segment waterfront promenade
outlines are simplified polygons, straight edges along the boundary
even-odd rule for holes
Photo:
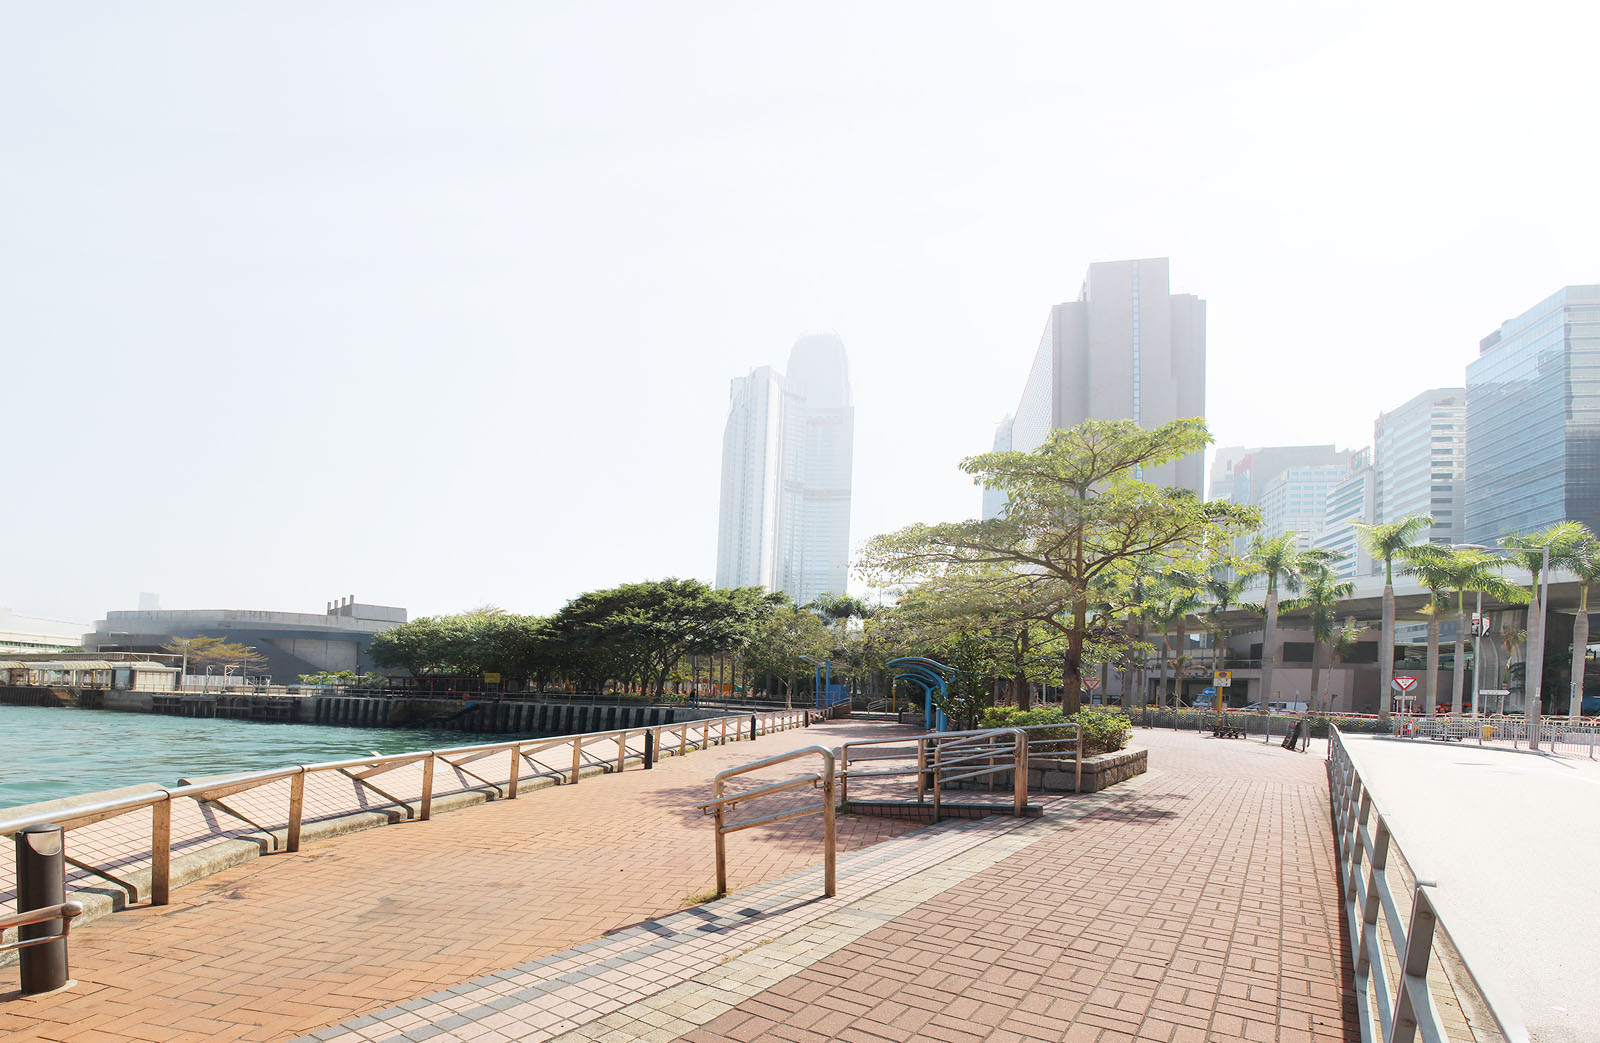
[[[818,816],[730,835],[730,899],[682,908],[713,885],[710,826],[691,806],[707,797],[715,771],[785,749],[883,734],[886,725],[835,722],[662,761],[653,772],[630,772],[306,846],[300,853],[253,861],[174,892],[172,905],[117,913],[73,933],[74,990],[50,998],[0,1000],[0,1031],[17,1040],[278,1040],[304,1033],[335,1040],[691,1039],[900,1041],[904,1040],[1243,1041],[1352,1041],[1323,759],[1268,746],[1141,730],[1135,740],[1151,748],[1151,773],[1103,794],[1052,798],[1042,819],[987,818],[923,827],[901,820],[840,816],[839,896],[820,898]]]

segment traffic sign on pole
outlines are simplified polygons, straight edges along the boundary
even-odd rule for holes
[[[1086,678],[1082,680],[1082,684],[1085,689],[1092,691],[1098,688],[1100,684],[1099,678]]]
[[[1417,677],[1401,676],[1397,676],[1392,679],[1392,686],[1394,690],[1401,692],[1408,692],[1417,685],[1418,681]]]
[[[1231,671],[1225,670],[1214,671],[1213,677],[1215,686],[1222,688],[1231,687]]]

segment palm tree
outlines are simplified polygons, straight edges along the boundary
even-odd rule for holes
[[[1534,533],[1509,535],[1501,539],[1501,545],[1511,551],[1510,557],[1530,573],[1531,584],[1526,643],[1524,693],[1530,734],[1537,749],[1539,717],[1541,713],[1544,633],[1543,628],[1543,608],[1539,591],[1540,578],[1547,558],[1552,564],[1569,557],[1588,531],[1582,524],[1566,520]]]
[[[1344,623],[1333,636],[1329,644],[1329,669],[1342,663],[1347,655],[1354,650],[1369,628],[1357,622],[1352,615],[1346,619]]]
[[[1526,597],[1521,588],[1506,582],[1497,574],[1504,560],[1473,548],[1459,548],[1451,551],[1446,562],[1446,569],[1450,576],[1450,588],[1456,592],[1456,631],[1452,677],[1451,716],[1459,716],[1463,710],[1463,686],[1465,674],[1464,647],[1466,626],[1465,593],[1482,592],[1506,603],[1521,603]]]
[[[1163,589],[1159,592],[1148,610],[1148,617],[1161,631],[1160,671],[1156,702],[1158,711],[1166,705],[1168,693],[1168,665],[1173,666],[1177,674],[1177,689],[1181,690],[1189,618],[1205,605],[1195,579],[1183,573],[1172,573],[1163,577]],[[1176,627],[1176,655],[1172,654],[1173,646],[1169,641],[1169,633]],[[1176,704],[1176,689],[1172,701]]]
[[[1311,550],[1298,555],[1297,564],[1303,576],[1303,594],[1298,598],[1286,603],[1284,607],[1290,611],[1305,611],[1309,613],[1313,634],[1313,645],[1310,711],[1315,714],[1319,710],[1324,645],[1332,642],[1335,632],[1335,606],[1352,595],[1354,586],[1351,582],[1339,580],[1330,567],[1343,556],[1327,550]]]
[[[1379,714],[1380,725],[1386,724],[1390,714],[1391,695],[1394,667],[1395,607],[1393,585],[1393,560],[1404,550],[1412,546],[1416,537],[1433,523],[1428,515],[1414,515],[1393,523],[1369,525],[1351,522],[1362,531],[1364,541],[1371,556],[1383,559],[1386,580],[1384,588],[1380,654],[1380,681]]]
[[[1421,544],[1404,549],[1401,553],[1404,562],[1403,573],[1416,577],[1429,590],[1429,602],[1422,610],[1428,617],[1426,666],[1423,700],[1426,716],[1435,715],[1437,703],[1437,676],[1439,656],[1439,614],[1442,596],[1452,587],[1456,576],[1455,553],[1443,545]]]
[[[1575,721],[1581,716],[1589,627],[1587,603],[1590,585],[1600,580],[1600,542],[1591,534],[1587,534],[1561,559],[1561,564],[1579,580],[1580,601],[1574,623],[1571,672],[1572,676],[1568,716]]]
[[[1207,629],[1214,643],[1213,672],[1217,673],[1226,669],[1226,629],[1221,622],[1221,616],[1242,604],[1244,591],[1252,574],[1248,571],[1235,571],[1225,566],[1220,565],[1213,568],[1210,575],[1203,583],[1203,595],[1207,603],[1205,613]],[[1219,714],[1222,703],[1221,694],[1217,693],[1216,704]]]
[[[1272,696],[1272,675],[1277,657],[1274,644],[1278,613],[1279,588],[1280,584],[1291,593],[1297,590],[1300,565],[1295,532],[1285,532],[1265,541],[1257,540],[1249,556],[1255,571],[1264,574],[1267,579],[1266,602],[1266,616],[1261,665],[1261,689],[1258,699],[1258,713],[1264,718],[1269,710],[1268,704]]]

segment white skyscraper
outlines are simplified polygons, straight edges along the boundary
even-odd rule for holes
[[[724,436],[716,586],[758,586],[787,593],[798,604],[806,604],[826,593],[845,593],[848,575],[853,432],[853,414],[845,349],[837,335],[803,336],[792,348],[786,376],[765,365],[731,382],[730,409]]]

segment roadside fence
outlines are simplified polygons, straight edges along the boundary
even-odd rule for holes
[[[1528,1033],[1509,1012],[1515,1008],[1491,993],[1480,968],[1471,967],[1456,949],[1453,962],[1465,970],[1467,981],[1446,979],[1435,950],[1450,947],[1447,923],[1448,896],[1413,862],[1406,858],[1335,727],[1331,730],[1328,761],[1331,803],[1343,908],[1351,951],[1358,1023],[1363,1043],[1411,1043],[1419,1035],[1428,1043],[1447,1039],[1438,1004],[1459,987],[1474,988],[1508,1043],[1527,1043]]]

